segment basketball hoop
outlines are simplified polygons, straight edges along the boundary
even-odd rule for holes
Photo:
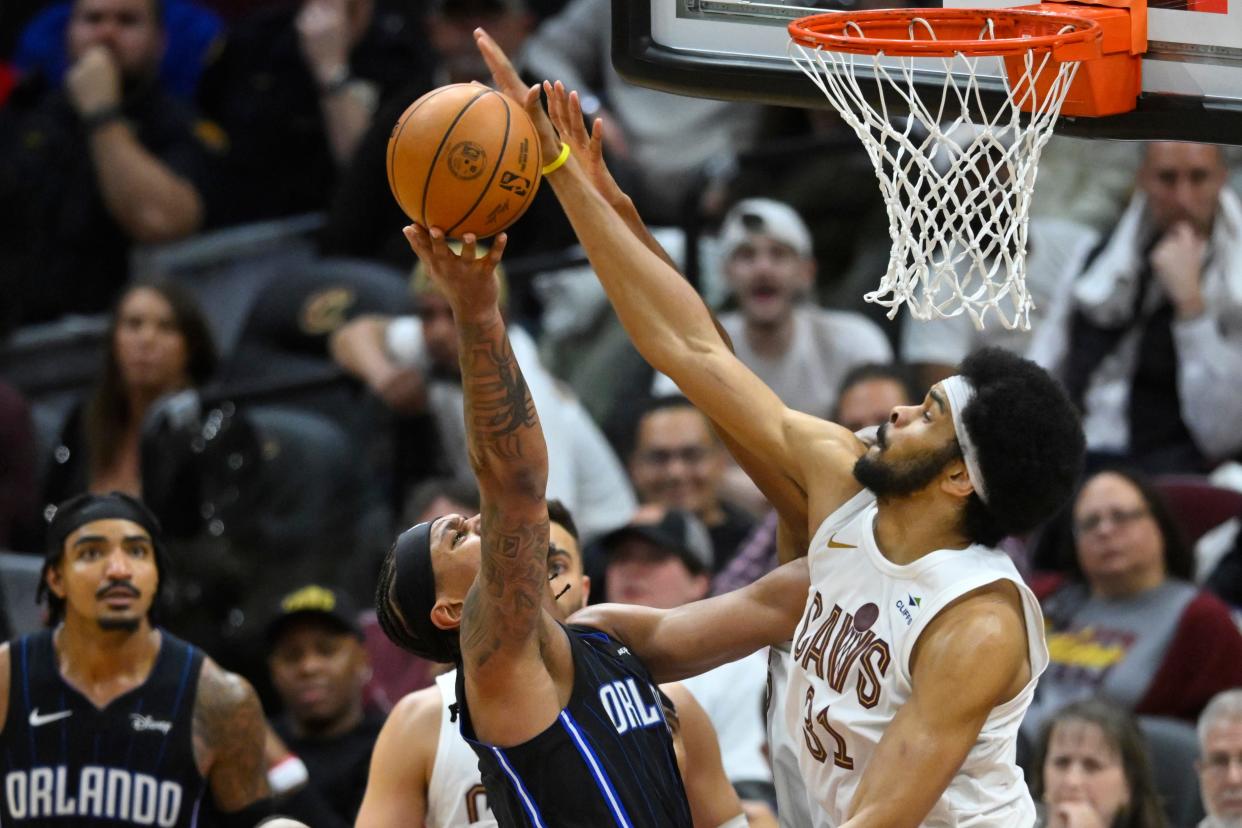
[[[1041,152],[1060,113],[1095,116],[1133,110],[1139,89],[1139,59],[1146,46],[1145,15],[1124,0],[1107,0],[1109,8],[1058,2],[1013,9],[901,9],[817,14],[789,23],[790,55],[862,140],[877,172],[888,213],[892,248],[887,272],[865,300],[887,307],[890,320],[905,303],[915,319],[950,318],[966,313],[980,330],[991,308],[1006,328],[1028,329],[1032,300],[1024,285],[1028,217]],[[989,95],[986,86],[1000,76],[1004,95]]]

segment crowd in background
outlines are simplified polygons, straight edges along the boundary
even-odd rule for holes
[[[304,759],[331,820],[353,823],[382,718],[404,695],[432,684],[432,670],[385,641],[369,612],[379,561],[398,530],[431,516],[478,510],[465,444],[453,311],[415,261],[399,231],[406,221],[388,190],[383,150],[396,117],[418,96],[441,84],[489,79],[470,32],[483,25],[531,80],[560,79],[581,92],[585,114],[604,119],[609,165],[713,309],[740,358],[792,407],[860,430],[884,422],[894,406],[916,403],[972,349],[995,343],[1054,370],[1082,411],[1089,469],[1070,507],[1036,535],[1004,541],[1043,603],[1052,660],[1024,726],[1028,778],[1052,826],[1135,825],[1242,825],[1242,465],[1242,211],[1224,147],[1054,140],[1045,151],[1030,227],[1027,280],[1037,303],[1030,334],[956,319],[891,321],[861,299],[887,268],[886,211],[865,152],[834,114],[674,96],[628,84],[611,69],[607,0],[7,0],[0,24],[0,541],[9,633],[38,624],[26,556],[40,556],[54,505],[83,490],[139,495],[160,518],[171,554],[161,623],[255,683],[281,739]],[[705,417],[644,362],[622,331],[548,187],[510,230],[502,276],[511,341],[548,435],[549,494],[568,506],[582,535],[592,599],[671,607],[749,583],[777,565],[777,519],[729,456]],[[725,770],[746,801],[772,800],[761,713],[766,661],[762,653],[687,682],[719,731]]]

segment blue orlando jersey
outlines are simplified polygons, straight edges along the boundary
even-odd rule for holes
[[[192,743],[192,719],[203,653],[162,630],[160,650],[146,681],[100,709],[64,681],[59,672],[51,631],[43,631],[10,642],[10,686],[7,718],[0,733],[0,773],[3,783],[2,823],[6,826],[79,826],[127,824],[171,828],[196,824],[206,783],[196,764]]]
[[[492,812],[502,828],[599,828],[610,825],[625,828],[690,828],[692,821],[662,704],[667,701],[653,684],[645,667],[628,649],[604,633],[581,627],[566,627],[574,665],[573,689],[568,703],[548,729],[521,745],[501,749],[476,740],[465,700],[464,671],[458,670],[457,688],[461,732],[479,757],[479,765]]]

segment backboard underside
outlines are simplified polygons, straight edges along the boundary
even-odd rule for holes
[[[682,94],[785,105],[823,107],[828,105],[819,91],[788,57],[786,24],[792,19],[824,11],[859,8],[852,0],[613,0],[613,61],[619,72],[632,82]],[[1153,0],[1148,19],[1149,48],[1143,62],[1142,92],[1136,111],[1106,118],[1061,118],[1058,133],[1096,138],[1189,140],[1242,145],[1242,0]],[[980,84],[985,95],[1004,96],[1000,59]],[[948,0],[947,5],[969,8],[992,8],[1023,4],[1023,0]],[[938,61],[928,61],[920,73],[937,88],[944,76]],[[873,0],[866,7],[879,8],[897,4]]]

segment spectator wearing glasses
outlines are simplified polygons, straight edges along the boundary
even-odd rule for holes
[[[1179,534],[1168,508],[1146,479],[1134,472],[1109,470],[1093,474],[1081,488],[1072,506],[1070,536],[1059,545],[1068,579],[1054,577],[1033,585],[1041,600],[1047,624],[1050,661],[1023,726],[1033,734],[1050,712],[1088,696],[1102,695],[1138,714],[1166,716],[1193,722],[1216,692],[1242,684],[1242,639],[1225,603],[1192,583],[1193,555]]]
[[[653,400],[639,419],[628,459],[629,472],[640,502],[693,513],[706,526],[711,538],[713,557],[709,569],[716,573],[727,564],[754,526],[754,520],[742,510],[722,499],[721,486],[729,460],[723,447],[713,432],[706,417],[682,396],[668,396]]]
[[[1198,731],[1201,755],[1197,765],[1204,808],[1208,815],[1200,824],[1198,828],[1235,828],[1242,825],[1242,689],[1234,688],[1224,691],[1213,698],[1199,718]]]

